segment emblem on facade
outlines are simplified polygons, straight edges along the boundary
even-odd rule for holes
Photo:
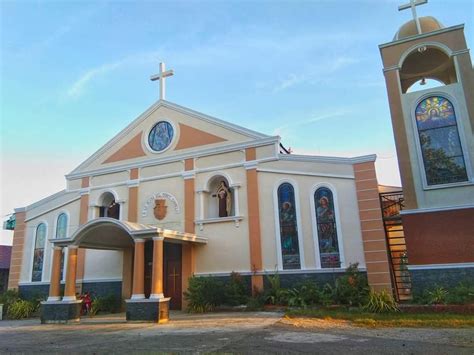
[[[165,218],[167,214],[169,205],[176,214],[180,214],[180,208],[177,200],[172,194],[165,192],[158,192],[149,197],[145,202],[142,209],[142,214],[141,212],[142,217],[147,217],[149,209],[154,205],[153,210],[154,215],[156,219],[161,220]]]
[[[162,198],[157,198],[159,199],[155,199],[154,216],[159,220],[161,220],[165,218],[167,213],[167,210],[168,206],[166,206],[166,199]]]

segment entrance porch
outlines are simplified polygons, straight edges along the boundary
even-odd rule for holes
[[[54,246],[50,288],[48,300],[42,303],[41,319],[42,323],[64,323],[80,320],[81,300],[76,299],[76,277],[78,248],[106,250],[123,250],[122,297],[125,301],[126,317],[127,321],[145,321],[162,322],[168,319],[169,308],[180,309],[182,305],[182,291],[186,288],[187,280],[193,273],[193,248],[197,245],[207,243],[207,239],[192,234],[158,228],[153,226],[116,220],[111,218],[97,218],[87,223],[77,230],[72,237],[65,239],[50,239]],[[61,297],[60,288],[61,260],[63,248],[68,248],[64,297]]]

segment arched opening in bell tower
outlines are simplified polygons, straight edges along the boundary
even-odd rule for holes
[[[452,57],[451,57],[438,47],[422,46],[410,53],[404,60],[400,72],[400,81],[402,93],[412,92],[434,87],[452,84],[457,82],[457,75],[455,65]]]

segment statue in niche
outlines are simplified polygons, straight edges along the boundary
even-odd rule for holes
[[[219,217],[225,217],[230,216],[231,210],[231,202],[232,204],[231,197],[231,191],[226,185],[225,181],[221,181],[216,191],[216,196],[218,200],[218,205]]]

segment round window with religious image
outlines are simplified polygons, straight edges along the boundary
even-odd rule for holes
[[[153,151],[160,152],[168,148],[171,143],[173,138],[174,132],[172,125],[168,122],[164,121],[161,121],[154,125],[149,134],[148,138],[148,142],[149,146]]]

